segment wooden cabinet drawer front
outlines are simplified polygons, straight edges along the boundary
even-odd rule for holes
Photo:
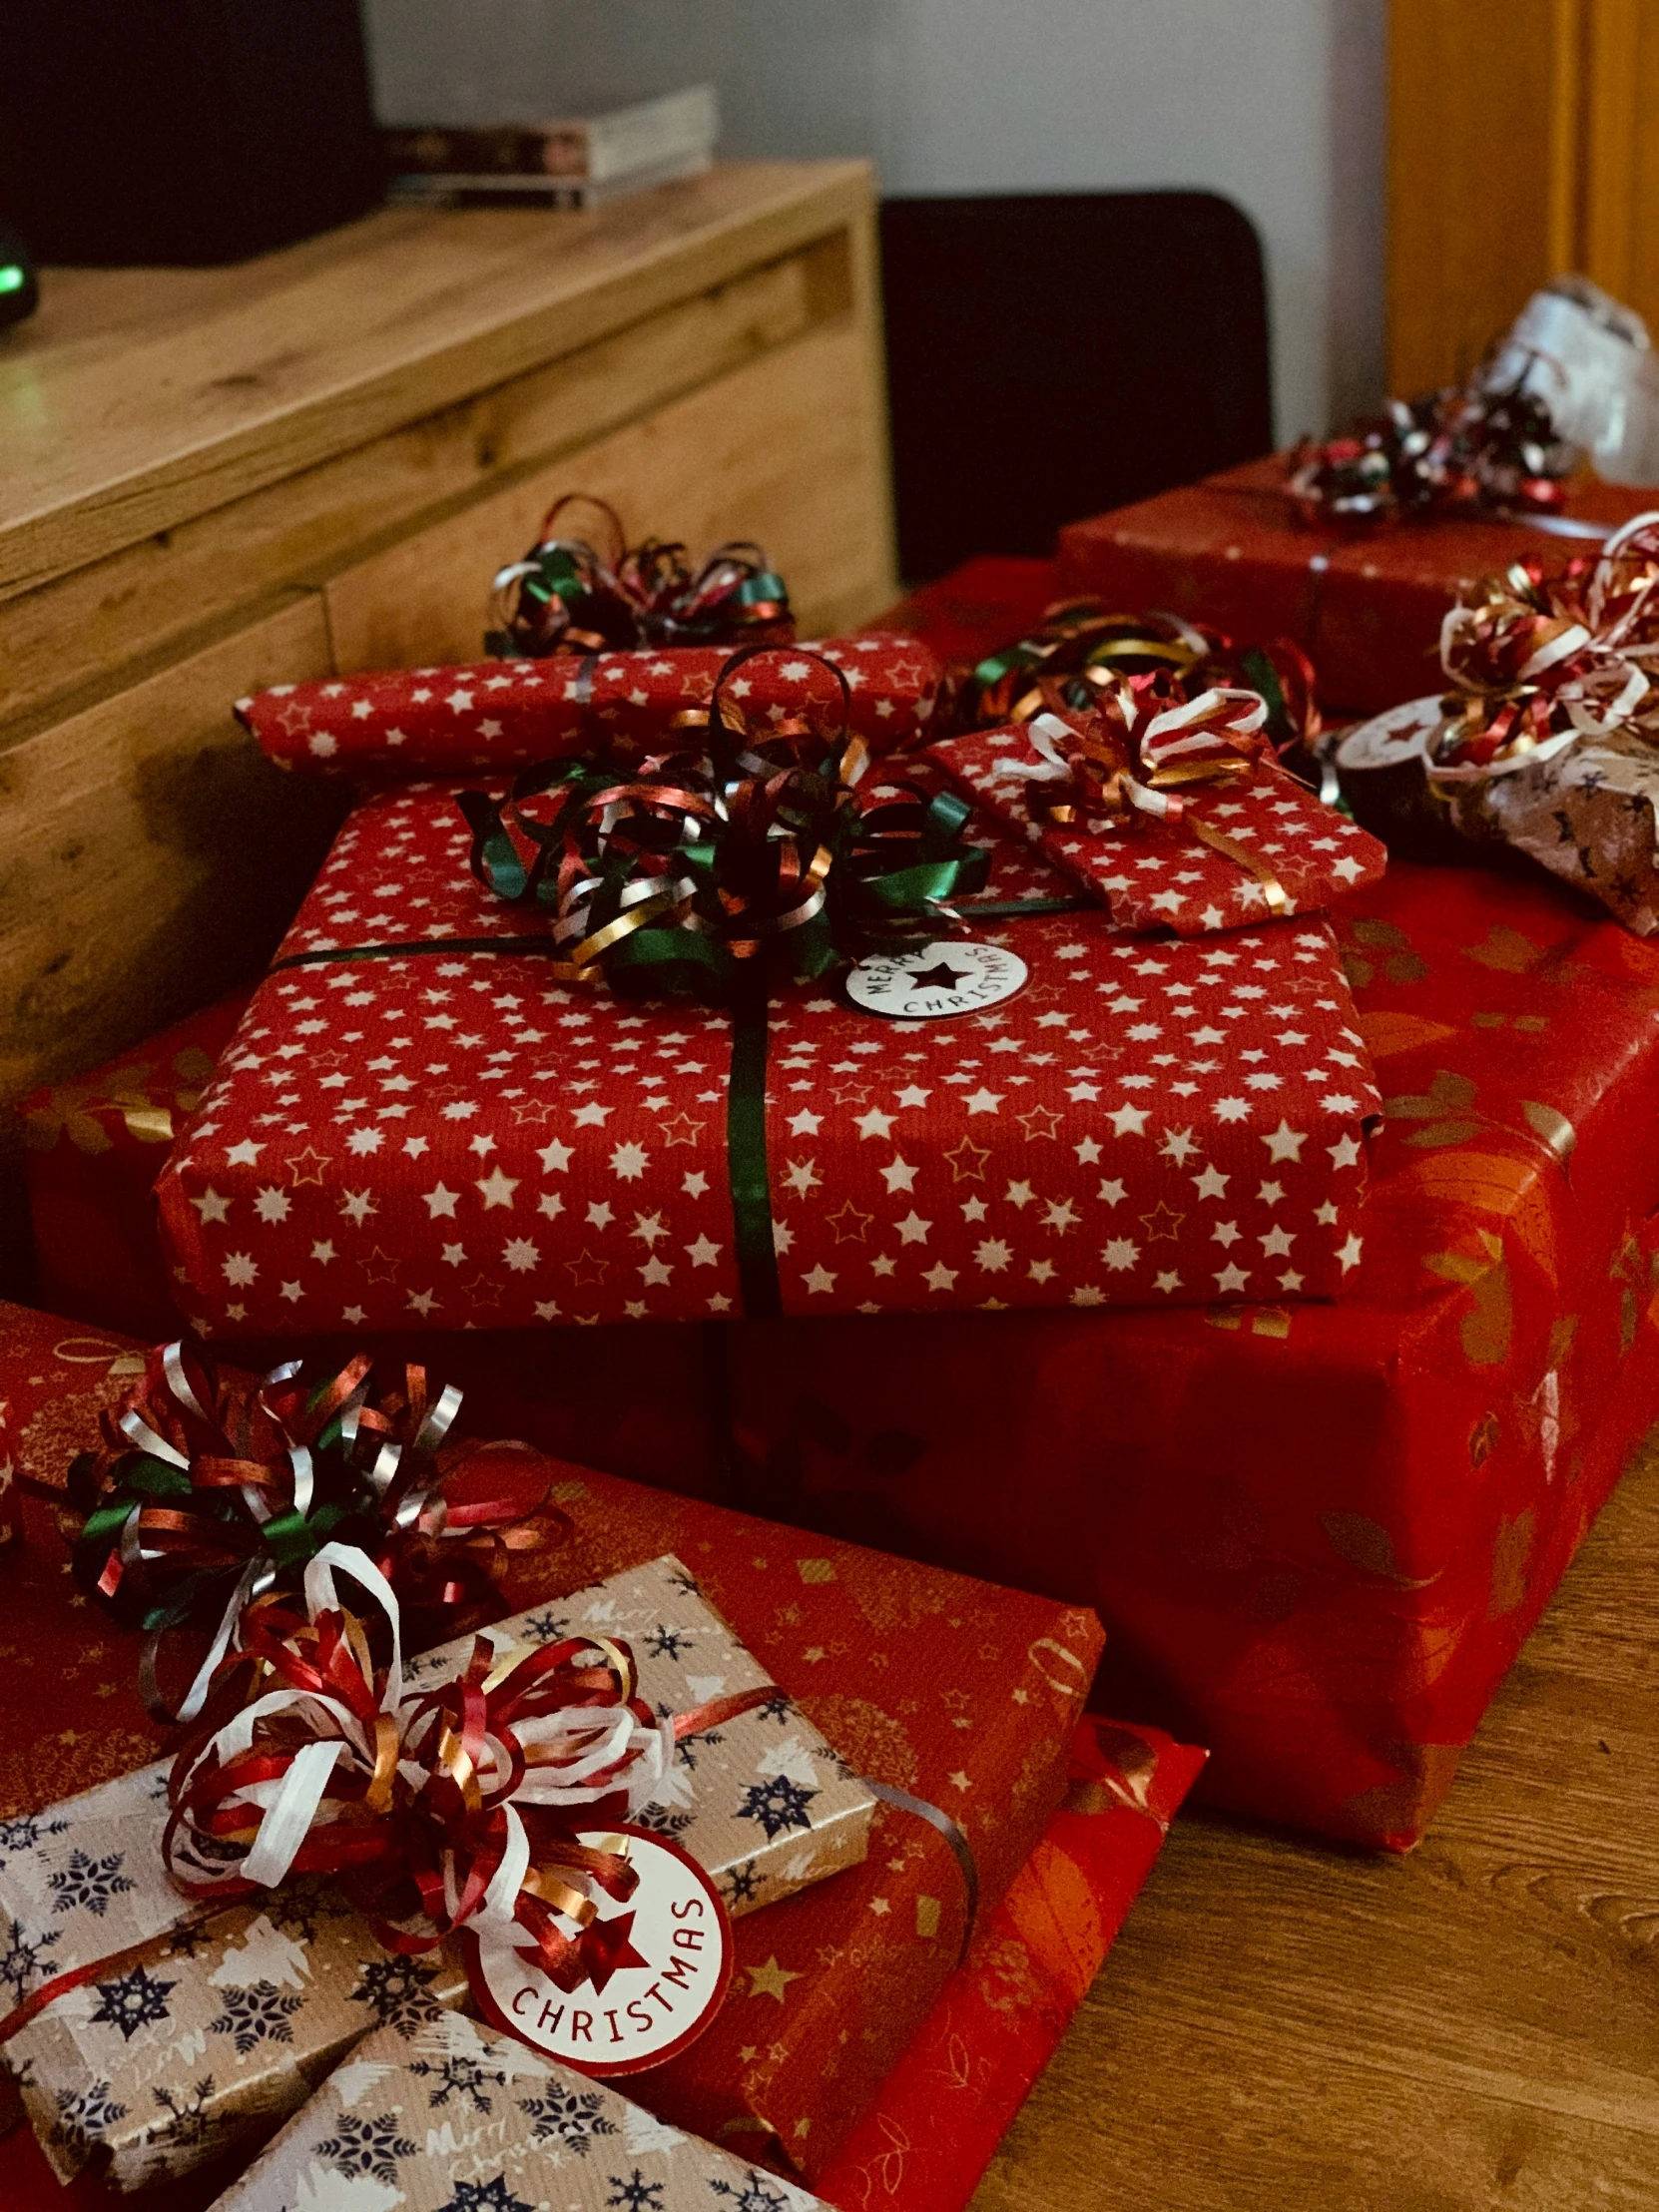
[[[16,1099],[40,1082],[82,1071],[211,998],[261,965],[315,871],[344,794],[282,775],[266,763],[230,715],[231,702],[254,687],[329,674],[326,625],[319,597],[305,593],[115,698],[0,753],[0,1102]]]
[[[0,733],[59,712],[160,649],[180,650],[239,608],[254,607],[284,586],[321,584],[343,564],[498,485],[511,485],[545,459],[592,443],[818,329],[851,326],[854,241],[844,226],[796,253],[680,302],[422,419],[138,542],[36,589],[0,598]],[[639,531],[663,527],[641,502],[629,514]]]
[[[336,671],[420,665],[480,657],[492,574],[527,549],[551,501],[566,491],[585,491],[609,501],[632,527],[646,518],[655,534],[683,540],[696,556],[730,538],[756,538],[788,580],[804,634],[823,634],[867,618],[891,598],[884,451],[862,332],[844,324],[805,335],[610,436],[585,444],[344,571],[323,586]]]

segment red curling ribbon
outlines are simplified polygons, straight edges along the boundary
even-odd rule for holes
[[[328,1543],[306,1565],[303,1609],[269,1598],[247,1609],[242,1645],[217,1668],[205,1713],[172,1762],[163,1853],[171,1879],[193,1905],[175,1929],[125,1953],[52,1977],[0,2023],[0,2044],[59,1995],[118,1964],[161,1955],[184,1927],[300,1873],[334,1878],[386,1947],[405,1956],[428,1952],[465,1928],[478,1940],[530,1956],[567,1992],[617,1971],[627,1929],[595,1921],[594,1891],[624,1903],[638,1886],[623,1837],[609,1850],[577,1842],[576,1831],[619,1825],[657,1803],[686,1802],[674,1759],[677,1744],[783,1695],[772,1683],[716,1699],[678,1716],[658,1717],[639,1698],[636,1662],[625,1640],[577,1635],[535,1649],[501,1652],[479,1635],[456,1671],[429,1685],[405,1680],[399,1607],[391,1585],[362,1550]],[[349,1579],[369,1602],[368,1618],[341,1604],[335,1576]]]
[[[1578,556],[1553,576],[1532,556],[1479,583],[1446,615],[1441,629],[1441,662],[1451,688],[1443,703],[1444,718],[1428,744],[1429,783],[1445,794],[1535,765],[1581,742],[1626,729],[1659,743],[1659,511],[1636,517],[1607,540],[1598,557]]]
[[[683,544],[649,538],[631,549],[619,517],[605,501],[572,492],[553,503],[525,559],[506,565],[494,579],[491,623],[485,649],[502,658],[540,658],[563,653],[585,654],[656,647],[792,643],[797,633],[786,585],[757,545],[736,541],[720,546],[695,570]],[[585,537],[558,534],[559,517],[572,506],[588,506],[603,518],[608,543],[603,551]]]
[[[1355,526],[1445,515],[1498,516],[1558,515],[1564,504],[1564,479],[1575,465],[1575,448],[1558,436],[1545,403],[1520,383],[1493,387],[1484,363],[1462,387],[1449,386],[1409,402],[1390,398],[1382,417],[1328,441],[1303,440],[1293,455],[1286,486],[1301,517],[1310,524]]]
[[[177,1342],[153,1352],[143,1381],[103,1422],[104,1444],[71,1467],[69,1495],[84,1517],[73,1544],[76,1578],[125,1624],[148,1630],[140,1679],[151,1711],[168,1724],[200,1714],[216,1666],[237,1646],[246,1609],[273,1596],[296,1595],[306,1561],[330,1540],[361,1544],[434,1643],[452,1636],[489,1611],[509,1553],[569,1532],[568,1517],[545,1511],[549,1465],[521,1444],[464,1441],[453,1432],[463,1395],[455,1386],[433,1387],[423,1367],[410,1363],[382,1384],[368,1353],[357,1353],[332,1374],[312,1382],[299,1362],[281,1364],[261,1380],[224,1374],[200,1352]],[[160,1643],[170,1629],[186,1625],[212,1629],[209,1653],[176,1715],[161,1696],[157,1675]]]

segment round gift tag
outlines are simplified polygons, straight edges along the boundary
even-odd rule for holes
[[[1386,843],[1399,856],[1424,860],[1467,859],[1467,844],[1448,824],[1444,807],[1433,798],[1427,783],[1426,747],[1443,719],[1439,698],[1428,697],[1391,709],[1342,734],[1332,754],[1342,792],[1357,823]]]
[[[676,2056],[711,2024],[725,1995],[732,1971],[731,1928],[723,1901],[707,1874],[678,1845],[638,1827],[580,1832],[578,1842],[596,1848],[614,1848],[618,1836],[626,1838],[639,1885],[625,1905],[599,1894],[597,1915],[579,1939],[585,1975],[574,1991],[563,1990],[524,1953],[473,1942],[471,1978],[482,2008],[495,2025],[575,2070],[603,2078],[643,2070]]]
[[[860,1009],[899,1019],[928,1019],[981,1011],[1014,995],[1028,979],[1027,963],[999,945],[976,940],[938,941],[898,953],[872,955],[858,962],[846,976],[846,994]]]

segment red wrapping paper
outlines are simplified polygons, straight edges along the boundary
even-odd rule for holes
[[[1475,1725],[1632,1448],[1659,1411],[1654,1204],[1659,1198],[1659,954],[1556,893],[1467,871],[1395,867],[1344,920],[1363,1027],[1378,1059],[1390,1117],[1377,1148],[1364,1262],[1343,1308],[1260,1303],[1178,1314],[964,1317],[946,1326],[897,1319],[870,1333],[835,1324],[746,1330],[736,1343],[738,1425],[755,1488],[776,1510],[965,1567],[981,1565],[1097,1606],[1113,1637],[1108,1695],[1214,1747],[1206,1794],[1237,1810],[1397,1849],[1421,1834]]]
[[[713,1605],[860,1772],[950,1814],[972,1850],[983,1913],[991,1914],[1040,1837],[1065,1788],[1067,1751],[1101,1648],[1098,1624],[1082,1610],[907,1563],[592,1472],[565,1468],[552,1493],[576,1528],[557,1548],[512,1554],[499,1612],[519,1611],[671,1550],[687,1563]],[[736,1925],[734,1989],[713,2028],[672,2064],[636,2078],[633,2094],[673,2122],[813,2179],[872,2099],[954,1968],[968,1917],[966,1884],[954,1850],[929,1820],[883,1804],[868,1862]],[[138,1646],[65,1588],[67,1569],[41,1503],[29,1499],[30,1535],[13,1589],[14,1722],[0,1757],[0,1820],[26,1814],[156,1757],[160,1737],[136,1699]],[[25,1385],[41,1344],[58,1342],[64,1324],[0,1308]],[[12,1389],[11,1353],[0,1353],[0,1388]]]
[[[198,1104],[203,1087],[237,1028],[252,992],[245,988],[201,1010],[77,1081],[42,1089],[21,1101],[27,1185],[36,1256],[35,1289],[48,1308],[97,1325],[159,1340],[182,1327],[155,1232],[152,1184],[179,1130]]]
[[[219,1338],[326,1331],[705,1320],[741,1311],[742,1287],[727,1159],[733,1026],[727,1013],[548,984],[534,952],[488,949],[523,922],[465,872],[468,832],[446,787],[419,787],[366,799],[345,828],[158,1188],[163,1232],[193,1325]],[[1023,917],[987,932],[1029,963],[1029,985],[989,1012],[954,1020],[892,1023],[808,984],[772,1000],[765,1131],[782,1307],[786,1315],[1186,1301],[1254,1291],[1335,1296],[1359,1258],[1366,1126],[1378,1102],[1325,921],[1269,923],[1215,946],[1118,936],[1102,913]],[[413,943],[408,957],[339,960],[352,946]]]
[[[706,710],[731,650],[713,646],[377,673],[276,688],[239,703],[238,713],[270,758],[292,771],[395,782],[413,776],[503,775],[541,760],[605,744],[662,745],[679,715]],[[830,730],[840,727],[839,687],[809,655],[820,655],[841,669],[849,690],[849,727],[880,752],[912,744],[929,726],[942,674],[932,652],[912,637],[873,635],[768,651],[735,673],[722,695],[759,727],[801,706],[804,682],[813,709]]]
[[[1099,898],[1118,927],[1138,931],[1168,929],[1183,937],[1206,935],[1264,919],[1271,909],[1268,888],[1235,857],[1204,842],[1192,826],[1199,822],[1249,851],[1273,877],[1287,914],[1317,912],[1382,875],[1386,848],[1272,763],[1259,763],[1248,781],[1183,790],[1180,819],[1157,819],[1130,807],[1123,819],[1055,825],[1031,812],[1069,793],[1072,786],[1033,780],[1021,771],[1046,766],[1025,726],[1015,725],[938,741],[928,752],[963,789],[1011,831],[1030,840],[1055,867]]]
[[[1124,608],[1156,607],[1209,622],[1244,643],[1283,634],[1299,642],[1316,665],[1322,704],[1354,715],[1377,712],[1437,688],[1440,620],[1460,589],[1524,556],[1539,556],[1552,567],[1593,546],[1593,541],[1546,534],[1531,523],[1448,519],[1344,532],[1303,524],[1284,486],[1290,456],[1280,453],[1138,503],[1068,525],[1058,534],[1058,591],[1098,595]],[[1569,486],[1568,515],[1613,527],[1652,505],[1652,492],[1581,480]],[[1018,609],[1011,606],[1007,638],[1018,634]],[[989,636],[984,651],[1005,640]]]
[[[1090,1715],[1076,1732],[1067,1799],[882,2089],[870,2110],[817,2186],[819,2195],[847,2212],[962,2212],[1017,2110],[1054,2051],[1101,1966],[1151,1868],[1176,1811],[1204,1764],[1204,1755],[1151,1729],[1126,1727]]]

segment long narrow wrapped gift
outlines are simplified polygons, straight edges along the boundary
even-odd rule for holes
[[[548,758],[604,745],[647,747],[665,741],[680,719],[706,710],[730,650],[714,646],[596,654],[354,676],[279,687],[239,703],[239,715],[270,758],[294,772],[350,776],[362,782],[414,777],[506,774]],[[930,650],[912,638],[873,633],[761,657],[737,681],[733,701],[759,722],[776,722],[799,709],[814,654],[838,666],[850,690],[852,731],[877,751],[899,750],[929,730],[942,670]],[[821,721],[837,714],[836,694],[821,677],[806,710]]]
[[[575,1531],[558,1551],[511,1554],[502,1602],[539,1612],[550,1600],[672,1548],[768,1672],[797,1688],[803,1708],[864,1775],[898,1795],[878,1809],[876,1844],[866,1862],[737,1924],[735,1980],[725,2008],[698,2045],[633,2086],[673,2122],[753,2141],[757,2152],[821,2172],[873,2096],[950,1973],[972,1920],[972,1898],[988,1913],[1032,1850],[1064,1786],[1066,1748],[1099,1650],[1098,1624],[1077,1610],[818,1539],[587,1471],[555,1487]],[[153,1755],[157,1736],[132,1687],[132,1647],[107,1631],[87,1636],[87,1615],[65,1608],[45,1505],[26,1499],[30,1536],[12,1592],[20,1687],[14,1727],[0,1766],[0,1812],[14,1853],[51,1844],[52,1803],[77,1783],[124,1774]],[[14,1999],[57,1962],[58,1949],[21,1927],[8,1944],[7,1989]],[[731,1886],[748,1887],[747,1864]]]
[[[820,2200],[718,2147],[666,2125],[609,2087],[549,2063],[512,2038],[484,2032],[467,2018],[436,2010],[406,2040],[386,2031],[366,2038],[348,2064],[338,2069],[244,2177],[218,2200],[218,2212],[274,2212],[276,2206],[407,2206],[410,2212],[536,2212],[554,2190],[562,2212],[658,2212],[694,2204],[751,2212],[825,2212]]]
[[[192,1325],[217,1338],[339,1329],[444,1329],[722,1317],[1193,1302],[1228,1296],[1330,1297],[1340,1293],[1360,1253],[1366,1134],[1378,1097],[1325,920],[1268,923],[1214,943],[1150,942],[1116,933],[1103,912],[1020,912],[932,946],[913,994],[902,967],[887,978],[901,1008],[952,1007],[957,1019],[889,1019],[804,981],[776,991],[763,1022],[672,1000],[645,1006],[548,978],[549,940],[469,875],[467,830],[450,790],[439,785],[370,796],[350,819],[158,1188],[163,1230]],[[1030,972],[1026,987],[999,1003],[993,969],[1009,954]],[[1004,842],[1021,900],[1043,862]],[[1071,904],[1071,885],[1049,872],[1049,903]]]

